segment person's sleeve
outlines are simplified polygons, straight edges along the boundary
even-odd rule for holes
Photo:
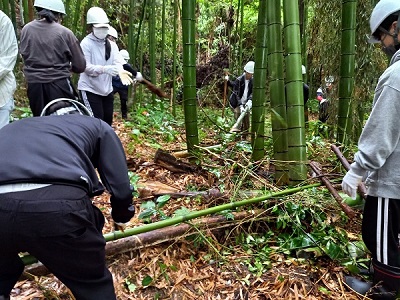
[[[132,72],[133,77],[135,77],[137,73],[137,70],[133,69],[133,68],[130,64],[126,63],[123,66],[124,70],[129,71],[131,74]]]
[[[71,59],[71,71],[78,74],[84,72],[86,68],[86,60],[78,39],[74,36],[72,32],[70,34],[70,41],[69,45],[71,54],[70,61]]]
[[[83,39],[80,45],[84,55],[86,63],[86,67],[84,72],[89,76],[96,77],[104,73],[104,67],[105,66],[92,64],[92,52],[91,48],[90,43],[87,39]]]
[[[101,121],[102,133],[98,143],[98,170],[102,183],[111,195],[110,199],[112,210],[112,216],[114,221],[124,223],[129,221],[134,216],[134,211],[130,209],[133,203],[132,198],[133,189],[130,184],[126,162],[126,158],[123,147],[118,137],[112,128],[107,124]]]
[[[384,86],[380,92],[379,97],[376,101],[369,117],[362,131],[358,144],[358,151],[355,155],[354,159],[359,170],[363,170],[370,171],[379,169],[385,164],[388,158],[396,149],[400,139],[400,118],[398,117],[400,114],[400,107],[398,101],[393,99],[400,99],[400,93],[399,91],[388,86]],[[361,176],[360,172],[356,172]]]
[[[111,51],[116,54],[113,57],[113,65],[117,65],[119,70],[122,71],[124,70],[123,65],[126,63],[124,59],[120,53],[119,54],[119,49],[116,43],[112,41],[110,41],[111,47]]]
[[[2,41],[0,44],[0,80],[4,78],[8,74],[13,71],[16,61],[18,54],[18,46],[13,25],[12,24],[10,19],[5,15],[3,15],[0,20],[0,34]]]

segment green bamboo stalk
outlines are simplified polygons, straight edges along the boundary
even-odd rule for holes
[[[17,23],[16,14],[16,10],[15,1],[13,0],[14,1],[10,1],[10,18],[14,27],[15,33],[15,34],[18,38]]]
[[[239,48],[238,59],[237,74],[240,74],[240,71],[242,67],[243,56],[242,58],[243,52],[243,36],[244,18],[244,0],[242,0],[240,4],[240,19],[239,38]]]
[[[9,0],[3,0],[2,3],[2,8],[1,8],[4,13],[9,16],[10,16],[10,13]]]
[[[160,84],[162,89],[164,89],[164,85],[165,67],[165,61],[164,57],[165,53],[165,47],[166,27],[166,19],[165,21],[166,15],[166,0],[162,0],[162,12],[161,31],[161,50],[160,54],[161,70],[161,82]]]
[[[338,117],[337,136],[337,142],[347,145],[349,144],[351,138],[352,120],[352,94],[354,87],[355,54],[356,24],[356,14],[357,0],[343,0],[342,5],[342,20],[341,53],[340,78],[339,85]]]
[[[197,122],[197,105],[196,82],[196,54],[195,37],[196,33],[195,14],[196,0],[185,0],[184,5],[182,5],[182,29],[183,51],[183,103],[185,119],[186,138],[187,148],[190,153],[194,153],[196,149],[195,146],[199,144],[199,140]]]
[[[288,161],[288,146],[286,114],[286,104],[284,78],[284,63],[282,43],[276,41],[282,41],[281,6],[281,0],[270,0],[267,12],[268,34],[267,42],[268,56],[268,64],[270,96],[272,132],[275,167],[275,182],[279,185],[286,185],[288,182],[288,167],[286,162]]]
[[[307,161],[305,137],[304,107],[303,94],[303,84],[301,70],[301,54],[300,31],[299,21],[298,0],[283,0],[284,26],[284,43],[286,54],[285,58],[286,74],[286,93],[287,113],[288,135],[288,157],[291,162],[289,165],[289,178],[292,184],[297,184],[307,179],[307,170],[306,165]]]
[[[304,190],[321,186],[321,183],[312,184],[288,189],[278,192],[272,193],[268,195],[253,198],[225,204],[213,207],[198,211],[193,211],[183,216],[179,216],[164,220],[153,223],[140,226],[139,227],[126,229],[124,232],[120,231],[116,231],[111,233],[107,233],[103,235],[106,241],[108,242],[131,236],[143,233],[148,232],[175,225],[192,220],[196,218],[203,217],[211,214],[215,214],[227,210],[233,210],[240,207],[258,203],[263,201],[296,193]],[[21,258],[25,265],[29,265],[38,261],[32,255],[26,255]]]
[[[134,60],[135,62],[138,56],[138,51],[139,41],[141,40],[142,26],[143,22],[145,18],[146,0],[143,1],[141,16],[139,22],[138,31],[134,48],[133,57]],[[140,69],[142,70],[142,65],[140,65]]]
[[[20,7],[22,8],[21,15],[21,24],[22,26],[29,22],[29,5],[28,0],[20,0]]]
[[[265,117],[266,100],[266,90],[267,68],[267,61],[268,57],[267,46],[267,0],[259,0],[257,34],[255,56],[255,67],[253,83],[253,91],[252,124],[251,129],[252,133],[252,161],[261,161],[264,156]]]
[[[82,4],[82,0],[76,0],[76,3],[74,12],[74,16],[71,16],[70,19],[72,22],[71,31],[75,33],[77,35],[83,37],[84,35],[86,26],[83,26],[82,33],[81,31],[78,35],[78,22],[81,18],[82,14],[81,8]],[[84,13],[86,16],[87,10]]]
[[[150,70],[150,74],[151,82],[155,85],[157,80],[156,75],[156,51],[157,53],[156,46],[156,30],[155,5],[156,7],[155,2],[154,0],[150,0],[149,3],[149,56]],[[151,96],[152,98],[152,102],[154,106],[156,104],[155,100],[156,98],[154,93],[153,92]]]
[[[174,27],[173,32],[173,39],[172,43],[173,43],[172,47],[173,55],[173,71],[172,69],[173,86],[172,111],[172,115],[176,117],[176,98],[177,86],[177,82],[176,78],[177,72],[176,67],[177,69],[177,36],[178,16],[178,1],[180,0],[174,0],[173,3],[173,9],[174,13],[173,26]]]

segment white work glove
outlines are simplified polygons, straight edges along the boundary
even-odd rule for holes
[[[223,78],[227,81],[229,80],[229,76],[227,75]]]
[[[358,186],[362,181],[363,176],[358,175],[353,171],[350,169],[343,178],[341,186],[342,186],[342,190],[353,199],[355,200],[357,195],[357,190]]]
[[[129,72],[125,70],[120,70],[118,74],[123,85],[129,85],[133,83],[132,74]]]
[[[248,106],[249,110],[252,108],[252,100],[248,100],[250,101],[247,101],[246,105],[246,109]]]
[[[107,66],[103,66],[103,73],[110,74],[108,75],[115,76],[119,74],[119,67],[118,69],[117,65],[105,65]]]
[[[241,115],[245,110],[245,107],[242,105],[240,105],[240,111]]]
[[[140,82],[143,81],[143,77],[141,73],[139,72],[137,72],[135,79]]]

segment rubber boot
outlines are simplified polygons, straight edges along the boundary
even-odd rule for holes
[[[372,262],[374,270],[373,281],[373,286],[369,292],[365,295],[374,300],[393,300],[400,296],[399,292],[400,290],[400,268],[387,265],[381,263],[373,259]]]
[[[10,300],[10,297],[8,296],[0,295],[0,300]]]
[[[353,290],[359,294],[364,295],[365,295],[369,292],[373,285],[372,282],[367,282],[352,276],[345,276],[345,281],[348,286]]]

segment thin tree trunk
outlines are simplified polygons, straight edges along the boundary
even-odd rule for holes
[[[252,131],[252,161],[261,161],[264,156],[265,119],[266,97],[267,62],[268,55],[267,46],[267,0],[259,0],[257,34],[255,56],[255,67],[253,85],[253,97],[252,120],[251,133]]]

